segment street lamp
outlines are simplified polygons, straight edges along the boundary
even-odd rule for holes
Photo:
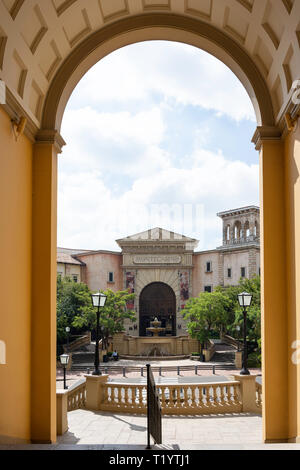
[[[66,384],[66,366],[68,365],[70,357],[68,354],[64,354],[60,355],[60,360],[62,367],[63,365],[64,375],[64,389],[68,389],[68,388]]]
[[[70,327],[67,326],[65,329],[65,330],[67,334],[67,351],[69,351],[69,339]]]
[[[243,364],[243,368],[240,373],[240,375],[250,375],[250,373],[248,369],[247,368],[247,338],[246,340],[247,334],[247,310],[251,305],[252,299],[252,295],[246,292],[241,292],[243,293],[238,294],[238,299],[240,307],[243,309],[244,321],[244,326],[243,330],[244,334],[244,343]]]
[[[99,330],[100,312],[100,308],[104,307],[106,302],[107,296],[99,291],[100,292],[91,295],[93,307],[97,308],[97,318],[96,337],[95,358],[95,363],[94,361],[95,369],[92,375],[101,375],[101,371],[99,368]]]

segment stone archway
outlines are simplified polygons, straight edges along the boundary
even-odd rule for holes
[[[285,123],[285,113],[297,123],[299,108],[292,101],[292,82],[300,76],[299,59],[299,35],[300,5],[298,1],[252,0],[195,2],[191,0],[172,2],[165,0],[121,1],[45,0],[37,5],[26,0],[0,2],[0,77],[7,83],[7,102],[0,116],[1,143],[5,160],[2,183],[3,191],[4,216],[15,214],[15,221],[7,226],[4,242],[2,311],[8,310],[6,302],[13,294],[14,285],[7,274],[12,265],[18,271],[21,253],[25,270],[21,271],[18,283],[22,292],[14,314],[5,317],[5,341],[10,352],[15,341],[15,321],[23,325],[18,338],[23,347],[22,364],[18,355],[5,368],[2,391],[3,421],[7,435],[52,443],[56,440],[55,359],[55,288],[57,155],[64,143],[59,133],[61,120],[69,96],[84,73],[96,62],[117,48],[140,41],[158,39],[178,41],[197,46],[218,57],[239,77],[252,100],[256,111],[258,128],[253,141],[260,152],[261,190],[262,281],[263,363],[264,392],[263,396],[264,440],[300,440],[300,420],[299,365],[290,361],[291,345],[300,338],[298,307],[299,302],[298,275],[300,264],[297,254],[300,237],[299,204],[299,156],[300,130],[295,126],[291,133]],[[25,136],[15,143],[9,117],[15,118],[28,117]],[[22,427],[12,419],[17,401],[21,405]],[[25,208],[14,200],[21,186]],[[21,401],[15,392],[22,387],[24,393]],[[23,374],[13,374],[18,363]],[[17,249],[25,241],[24,249],[18,253]],[[7,249],[11,239],[13,243],[12,250]]]
[[[211,53],[227,64],[242,82],[252,101],[256,113],[258,126],[253,141],[260,152],[261,183],[261,225],[264,235],[262,243],[263,324],[268,326],[263,328],[263,363],[264,383],[276,383],[275,387],[265,389],[263,405],[264,429],[264,439],[269,440],[275,435],[280,441],[286,421],[287,405],[280,390],[289,381],[286,365],[288,363],[286,312],[285,245],[285,235],[281,232],[282,221],[285,217],[284,190],[283,151],[280,128],[276,126],[272,98],[265,80],[255,62],[238,44],[215,27],[199,20],[180,16],[159,13],[151,15],[142,15],[118,21],[93,34],[77,47],[64,62],[54,78],[46,96],[41,128],[36,137],[37,142],[35,160],[37,166],[34,170],[38,176],[39,191],[33,191],[39,208],[35,213],[35,219],[33,236],[36,240],[33,250],[33,257],[39,265],[40,253],[44,248],[41,227],[45,227],[45,238],[49,243],[49,227],[56,225],[56,214],[49,209],[48,194],[52,197],[50,209],[56,210],[56,190],[51,179],[46,178],[47,173],[53,175],[57,164],[56,158],[58,149],[62,142],[59,132],[62,116],[70,94],[84,73],[102,57],[122,46],[149,39],[160,39],[183,42],[203,49]],[[42,291],[41,283],[52,284],[38,276],[33,284],[33,292]],[[44,305],[44,298],[41,298],[42,306],[36,301],[33,318],[38,320],[40,308]],[[44,192],[47,193],[47,206],[44,211],[39,201],[45,201]],[[282,342],[282,348],[273,349],[274,337],[277,342]],[[273,277],[264,277],[265,265],[268,271],[273,273]],[[276,272],[277,286],[275,296],[273,282]],[[278,237],[274,239],[274,226],[278,227]],[[44,221],[45,213],[50,217],[45,225]],[[281,363],[281,367],[271,368],[275,363]],[[278,401],[282,404],[278,413]],[[44,171],[44,165],[48,165],[47,172]],[[278,253],[277,257],[272,256],[274,252]],[[277,391],[275,399],[273,390]],[[54,291],[50,297],[54,299]],[[270,434],[266,430],[274,430]],[[270,216],[273,222],[270,226]],[[283,341],[282,331],[285,335]]]
[[[162,322],[162,327],[167,329],[164,334],[169,334],[175,337],[176,331],[176,297],[172,288],[166,284],[159,282],[153,282],[145,287],[140,294],[139,303],[139,336],[147,336],[146,328],[150,326],[150,322],[156,317]]]

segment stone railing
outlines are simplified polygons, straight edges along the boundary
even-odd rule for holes
[[[157,385],[157,389],[160,395],[162,414],[169,415],[200,415],[215,414],[238,413],[242,411],[242,405],[240,391],[240,384],[236,381],[221,383],[197,384],[163,385]],[[105,411],[138,413],[145,414],[147,403],[146,385],[107,383],[103,386],[103,399],[99,409]]]
[[[243,343],[240,341],[226,334],[222,334],[224,335],[221,335],[221,340],[226,344],[235,347],[236,349],[240,349],[243,347]]]
[[[74,340],[69,343],[69,345],[65,344],[63,345],[63,349],[65,353],[71,352],[76,350],[81,347],[85,345],[89,345],[91,342],[91,332],[89,331],[84,334],[86,335],[81,335]]]
[[[56,390],[57,426],[57,435],[61,435],[65,433],[68,429],[68,424],[67,413],[76,409],[85,408],[86,398],[86,379],[82,379],[66,390],[62,389]]]
[[[256,403],[259,410],[262,410],[262,385],[260,383],[256,382]]]
[[[207,362],[211,361],[211,360],[214,355],[216,351],[216,348],[214,342],[210,339],[209,338],[207,345],[207,347],[203,349],[203,354],[205,358],[205,362]]]
[[[159,392],[163,415],[200,415],[238,413],[261,413],[262,396],[261,385],[256,382],[256,376],[246,376],[234,375],[231,381],[194,384],[158,384],[157,388]],[[80,381],[68,390],[57,390],[57,432],[59,436],[68,430],[67,412],[80,408],[98,411],[109,411],[115,413],[123,413],[146,414],[147,408],[147,393],[146,384],[136,384],[107,382],[108,375],[95,376],[86,374],[86,379]]]
[[[68,390],[67,399],[67,409],[68,411],[72,411],[81,408],[85,408],[86,400],[86,379],[83,379],[79,381],[73,386]]]

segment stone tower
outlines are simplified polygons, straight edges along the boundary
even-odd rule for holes
[[[260,211],[258,206],[248,206],[241,208],[222,212],[217,214],[223,221],[223,245],[219,249],[226,258],[231,251],[243,253],[246,249],[248,253],[248,261],[245,274],[249,278],[259,273],[259,260],[260,238]]]

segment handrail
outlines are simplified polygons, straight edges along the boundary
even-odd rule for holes
[[[67,396],[68,405],[67,408],[68,411],[73,411],[80,408],[85,408],[86,400],[86,379],[81,379],[78,381],[69,388]]]
[[[222,364],[218,363],[214,364],[205,364],[200,364],[191,365],[183,366],[152,366],[152,371],[161,373],[164,372],[169,372],[176,371],[179,376],[181,371],[195,371],[196,376],[199,371],[212,371],[213,373],[217,370],[236,370],[235,364],[230,364],[226,363]],[[140,372],[142,377],[146,371],[146,366],[109,366],[101,365],[100,368],[101,372],[106,373],[121,372],[125,377],[127,372]],[[87,366],[85,366],[80,369],[91,369]],[[73,368],[76,369],[76,367]]]

